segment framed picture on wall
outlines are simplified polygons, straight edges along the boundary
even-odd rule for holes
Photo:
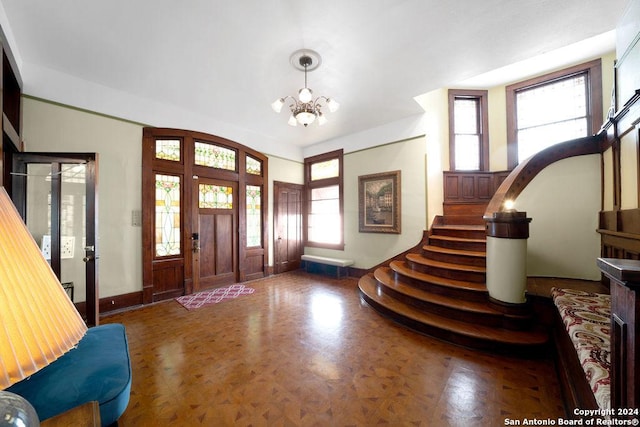
[[[387,172],[360,176],[358,177],[359,185],[359,231],[364,232],[397,234],[401,234],[401,202],[400,198],[401,186],[401,171]]]

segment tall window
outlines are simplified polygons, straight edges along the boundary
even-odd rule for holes
[[[473,90],[449,90],[449,94],[450,166],[450,170],[489,171],[489,151],[487,105],[487,91]]]
[[[343,149],[305,159],[305,179],[307,195],[306,215],[307,221],[305,240],[307,246],[322,247],[334,249],[344,249],[343,234],[343,175],[342,171]]]
[[[596,60],[588,63],[508,86],[506,90],[507,98],[508,163],[511,169],[523,160],[546,148],[561,142],[587,136],[597,132],[602,123],[601,60]]]

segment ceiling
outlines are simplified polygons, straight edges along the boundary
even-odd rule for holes
[[[135,0],[86,1],[76,0],[1,0],[0,21],[21,72],[25,94],[150,125],[197,130],[223,136],[272,154],[296,158],[309,146],[389,124],[424,112],[414,98],[437,88],[450,87],[476,76],[491,77],[466,83],[476,85],[502,83],[534,73],[531,62],[509,77],[502,74],[515,64],[594,37],[601,43],[578,43],[577,60],[613,50],[612,32],[628,0],[436,0],[332,0],[323,2],[306,0],[238,1],[208,0]],[[269,105],[277,98],[294,94],[303,86],[304,76],[289,63],[290,54],[301,48],[313,49],[322,56],[322,65],[307,77],[314,94],[330,96],[340,101],[341,109],[327,115],[329,122],[323,126],[289,127],[287,113],[274,114]],[[556,55],[548,68],[564,65],[570,55]]]

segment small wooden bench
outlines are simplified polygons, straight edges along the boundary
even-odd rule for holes
[[[563,384],[567,400],[572,408],[568,408],[571,413],[574,408],[610,410],[611,406],[611,345],[610,336],[611,314],[611,299],[609,295],[570,289],[562,289],[553,287],[551,292],[554,303],[557,309],[559,324],[556,328],[556,343],[559,349],[558,362],[562,368],[560,374],[566,376],[567,384]]]
[[[301,256],[304,265],[305,271],[309,273],[322,274],[333,276],[339,278],[349,276],[348,267],[354,264],[354,261],[349,259],[342,259],[310,255],[305,254]]]

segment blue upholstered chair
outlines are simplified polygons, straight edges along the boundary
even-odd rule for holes
[[[87,402],[95,401],[99,403],[101,421],[103,426],[113,425],[124,412],[129,401],[131,385],[131,370],[127,340],[124,326],[120,324],[106,324],[89,329],[77,346],[52,363],[31,376],[11,386],[6,390],[22,396],[33,405],[41,421],[66,411]]]

